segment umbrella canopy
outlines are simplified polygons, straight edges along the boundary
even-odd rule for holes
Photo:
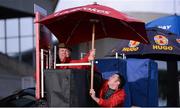
[[[148,40],[146,36],[145,27],[144,23],[123,13],[120,12],[108,7],[97,4],[93,4],[91,5],[87,5],[68,9],[60,11],[50,15],[39,21],[39,23],[43,24],[58,38],[59,42],[63,42],[67,44],[67,45],[71,45],[78,44],[78,43],[90,41],[92,37],[92,25],[95,24],[95,39],[105,38],[107,37],[125,39],[130,39],[142,42],[143,43],[148,43]]]
[[[166,30],[165,30],[158,28],[152,27],[154,28],[148,28],[147,31],[147,35],[150,42],[150,44],[143,44],[139,42],[130,40],[131,41],[125,40],[120,41],[120,43],[112,49],[111,50],[108,54],[109,55],[115,55],[115,53],[123,54],[121,53],[123,53],[130,57],[139,57],[146,58],[146,57],[154,59],[162,60],[175,59],[175,60],[180,59],[179,54],[180,56],[180,38],[178,38],[178,36]]]
[[[180,16],[176,15],[172,15],[170,16],[162,17],[154,20],[146,24],[147,27],[156,27],[168,30],[169,31],[178,35],[179,37],[180,35],[180,25],[179,27],[180,23]]]
[[[108,55],[114,55],[116,52],[122,54],[120,53],[125,53],[127,57],[140,58],[149,58],[157,60],[163,60],[167,62],[167,71],[168,75],[167,80],[167,105],[170,106],[178,106],[179,98],[178,87],[177,72],[178,74],[177,67],[177,61],[180,60],[180,37],[170,32],[169,31],[153,27],[155,28],[148,28],[147,30],[147,34],[149,41],[150,39],[150,44],[146,45],[135,41],[131,41],[123,40],[123,42],[121,42],[110,51]]]

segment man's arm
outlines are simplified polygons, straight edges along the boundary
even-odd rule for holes
[[[96,100],[96,103],[99,103],[99,97],[98,99],[95,95],[95,93],[94,89],[90,89],[90,95],[95,102]]]

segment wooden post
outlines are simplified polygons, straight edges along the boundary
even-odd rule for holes
[[[91,63],[91,85],[90,89],[93,89],[94,77],[94,60],[92,60]],[[95,39],[95,23],[93,23],[92,34],[92,49],[91,47],[92,51],[94,49],[95,41],[94,43]]]

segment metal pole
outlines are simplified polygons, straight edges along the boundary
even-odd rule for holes
[[[53,64],[55,70],[56,68],[56,54],[57,48],[58,47],[54,46],[54,57]]]
[[[44,72],[43,74],[44,66],[44,58],[43,60],[44,54],[43,49],[41,49],[41,96],[43,99],[44,95]]]
[[[116,60],[118,57],[118,53],[116,51],[115,56]]]
[[[66,63],[56,64],[56,66],[82,66],[85,65],[83,66],[87,65],[91,65],[91,63],[87,62],[89,63]]]
[[[126,59],[126,56],[123,52],[122,56],[124,56],[121,58]]]
[[[20,31],[21,27],[20,22],[20,18],[18,18],[18,40],[19,44],[18,42],[19,46],[19,61],[22,61],[22,57],[21,48],[21,35]]]
[[[41,24],[37,23],[34,25],[36,26],[35,30],[36,34],[36,99],[40,99],[40,48],[39,44],[40,38],[40,25]],[[36,21],[38,21],[40,19],[40,15],[39,12],[36,12],[35,17],[36,15],[35,20]]]
[[[49,50],[48,53],[49,51],[48,58],[49,62],[48,60],[49,65],[48,63],[48,69],[51,69],[51,52],[49,48]]]
[[[4,32],[5,36],[5,54],[7,54],[7,27],[6,18],[4,21],[4,30],[5,34]]]
[[[33,50],[32,55],[32,60],[33,68],[35,68],[35,51],[34,47],[35,49],[35,45],[34,42],[35,44],[34,37],[35,37],[34,30],[34,21],[33,23],[34,19],[32,17],[32,46]]]
[[[46,68],[44,69],[48,69],[49,67],[48,58],[48,54],[44,54],[45,56],[45,63],[46,61],[45,66]]]

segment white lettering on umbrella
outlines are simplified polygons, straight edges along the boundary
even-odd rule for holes
[[[162,26],[158,26],[158,28],[165,29],[167,30],[171,28],[173,26],[171,25],[166,25]]]
[[[82,8],[76,8],[74,9],[73,9],[65,11],[58,12],[53,15],[56,16],[69,13],[77,11],[82,10]]]
[[[93,12],[101,14],[110,14],[110,11],[102,10],[95,8],[88,8],[84,7],[82,8],[77,8],[70,10],[58,12],[53,15],[55,16],[59,16],[60,15],[69,13],[82,10]]]
[[[101,10],[94,8],[88,8],[84,7],[83,10],[90,11],[90,12],[94,12],[102,14],[110,14],[110,11]]]

